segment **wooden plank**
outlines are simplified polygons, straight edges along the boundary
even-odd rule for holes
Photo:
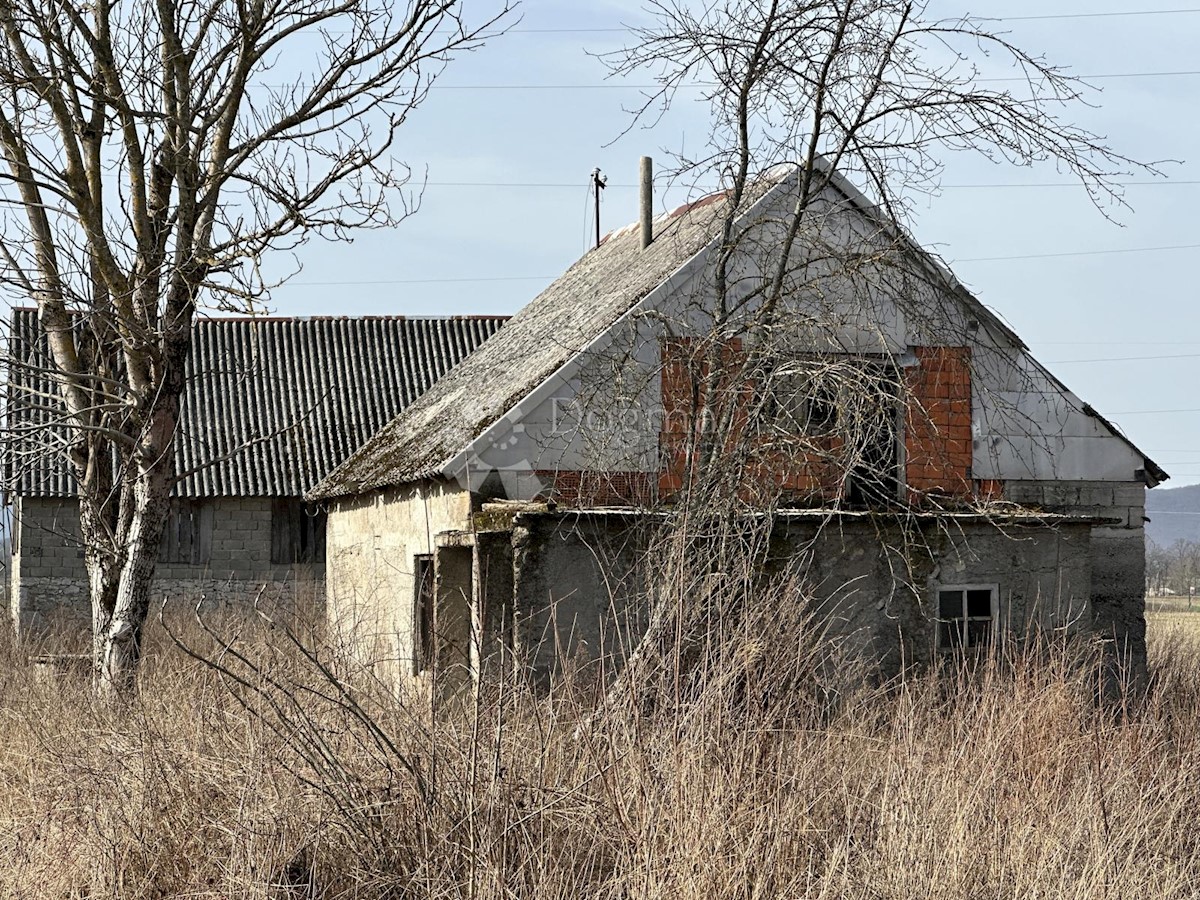
[[[193,526],[193,518],[194,508],[190,502],[182,501],[177,505],[176,518],[178,525],[178,539],[177,552],[172,562],[190,564],[192,560],[194,531]]]
[[[210,563],[212,552],[212,543],[214,524],[214,511],[212,502],[200,501],[197,508],[199,515],[193,562],[198,565],[206,565]]]

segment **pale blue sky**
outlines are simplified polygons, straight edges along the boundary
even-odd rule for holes
[[[938,11],[1007,17],[999,26],[1017,43],[1073,70],[1095,78],[1094,108],[1077,110],[1077,121],[1107,136],[1116,150],[1143,160],[1173,159],[1167,182],[1128,186],[1129,210],[1113,210],[1119,225],[1108,221],[1054,168],[1016,171],[964,155],[947,159],[943,193],[920,207],[912,226],[918,241],[941,254],[962,281],[1015,328],[1043,361],[1081,397],[1121,425],[1130,437],[1174,476],[1167,486],[1200,482],[1200,400],[1193,389],[1200,366],[1200,314],[1194,270],[1200,249],[1148,249],[1200,245],[1195,206],[1200,197],[1196,90],[1200,87],[1200,9],[1164,0],[1022,0],[969,6],[957,0],[938,0]],[[637,1],[523,0],[520,25],[479,52],[454,62],[401,134],[395,153],[429,178],[420,212],[397,229],[361,235],[353,245],[309,244],[300,250],[303,271],[274,294],[274,310],[283,315],[513,313],[585,251],[590,239],[589,174],[598,165],[611,180],[601,209],[605,231],[635,219],[637,157],[702,142],[705,112],[697,103],[676,111],[653,130],[636,129],[617,140],[639,91],[604,82],[604,68],[588,54],[617,46],[626,36],[612,29],[643,20]],[[685,199],[679,193],[657,198],[663,208]]]

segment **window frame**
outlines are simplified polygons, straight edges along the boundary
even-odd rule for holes
[[[999,609],[999,583],[986,583],[937,584],[934,590],[934,602],[935,641],[938,652],[944,654],[973,654],[987,651],[996,641],[998,635]],[[987,590],[989,594],[989,611],[987,616],[970,616],[969,593]],[[957,592],[961,594],[961,616],[945,618],[942,611],[942,594]],[[986,639],[971,643],[969,625],[973,622],[987,622]],[[948,625],[957,625],[959,632],[959,642],[944,640],[944,627]]]
[[[830,383],[830,378],[821,378],[819,372],[803,370],[782,370],[775,375],[770,394],[772,406],[772,426],[784,433],[804,437],[824,437],[834,434],[840,422],[842,401],[840,385]]]

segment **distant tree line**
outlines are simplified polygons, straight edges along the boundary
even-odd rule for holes
[[[1190,596],[1200,589],[1200,542],[1180,538],[1165,548],[1151,540],[1147,540],[1146,569],[1147,593],[1152,596],[1173,595]]]

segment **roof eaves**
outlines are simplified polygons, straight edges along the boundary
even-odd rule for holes
[[[878,213],[878,207],[838,171],[830,169],[821,158],[819,164],[823,170],[829,172],[831,183],[846,196],[848,200],[883,227],[892,230],[918,258],[922,260],[945,281],[948,287],[989,325],[997,330],[1018,349],[1055,385],[1069,397],[1076,397],[1066,385],[1034,357],[1027,344],[993,311],[986,306],[960,282],[950,269],[937,256],[921,246],[899,223],[891,223]],[[1144,459],[1144,478],[1149,488],[1169,479],[1169,475],[1132,442],[1118,427],[1088,404],[1083,402],[1080,411],[1102,423],[1111,433]]]
[[[574,353],[557,369],[545,378],[534,388],[519,398],[502,414],[485,427],[466,447],[444,461],[440,466],[432,467],[418,478],[439,475],[451,478],[451,473],[459,472],[474,455],[478,454],[482,443],[505,421],[521,421],[521,410],[535,408],[546,399],[556,387],[573,376],[582,366],[585,355],[602,350],[612,339],[612,332],[615,327],[638,312],[640,308],[664,295],[668,295],[688,281],[707,255],[721,241],[718,234],[687,259],[656,286],[635,301],[587,345]]]

